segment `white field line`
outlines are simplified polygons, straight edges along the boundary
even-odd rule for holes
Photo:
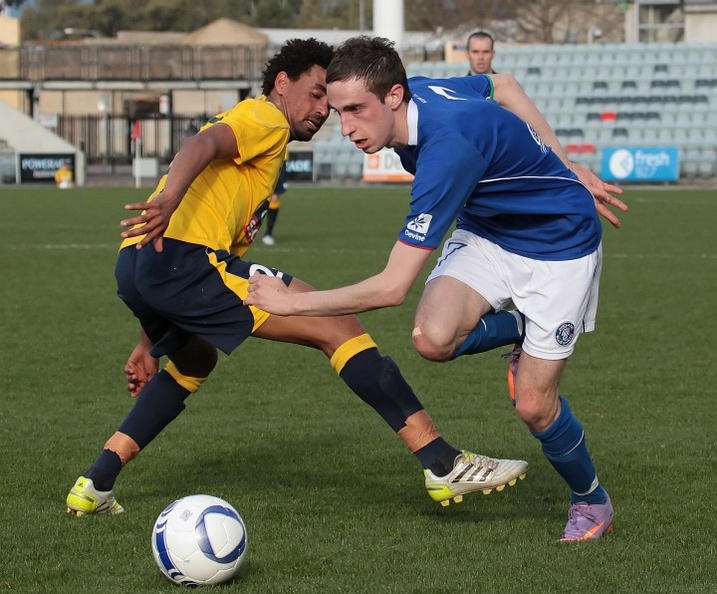
[[[47,244],[11,244],[0,247],[14,251],[37,250],[97,250],[118,249],[120,243],[69,243],[65,244],[57,243]],[[323,254],[327,253],[338,254],[369,254],[373,255],[382,253],[389,254],[381,250],[347,248],[326,250],[314,248],[284,248],[278,247],[264,248],[257,246],[249,255],[250,260],[253,253],[267,253],[271,252],[288,253]],[[634,254],[605,252],[604,258],[648,260],[693,258],[707,260],[717,259],[717,253],[679,254],[655,254]]]
[[[17,251],[20,250],[24,251],[33,249],[42,250],[94,250],[117,249],[119,245],[118,243],[104,243],[94,244],[72,243],[65,244],[11,244],[3,246],[6,249]]]

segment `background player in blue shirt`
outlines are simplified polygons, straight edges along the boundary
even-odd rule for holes
[[[428,259],[455,221],[458,227],[443,245],[443,252],[428,280],[415,316],[413,342],[418,352],[427,359],[441,362],[515,341],[523,344],[520,365],[514,364],[516,411],[542,445],[544,454],[572,491],[569,517],[561,541],[596,539],[612,528],[613,510],[609,496],[600,484],[586,446],[583,428],[559,392],[560,377],[580,333],[594,329],[602,255],[599,212],[618,227],[620,222],[605,204],[625,210],[625,205],[609,193],[620,189],[569,163],[553,131],[510,75],[478,76],[440,80],[413,78],[409,83],[399,56],[386,39],[361,37],[349,40],[339,48],[327,72],[329,103],[340,114],[342,133],[368,154],[393,146],[407,171],[414,174],[409,212],[383,272],[355,284],[338,289],[292,295],[267,277],[254,275],[247,302],[282,315],[335,315],[352,313],[401,304]],[[491,100],[495,94],[513,113]],[[504,311],[513,303],[522,314]]]

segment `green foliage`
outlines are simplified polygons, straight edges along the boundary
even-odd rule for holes
[[[412,315],[422,286],[416,286],[406,305],[360,316],[383,352],[394,357],[447,439],[461,447],[501,456],[525,457],[533,465],[525,481],[499,494],[469,496],[462,504],[443,510],[424,493],[420,467],[383,422],[344,387],[320,353],[295,346],[250,340],[230,357],[222,357],[215,373],[183,413],[121,476],[115,491],[128,512],[121,516],[77,519],[64,515],[64,497],[79,473],[83,473],[133,403],[124,390],[122,366],[137,338],[136,321],[115,296],[113,270],[124,203],[143,200],[148,192],[131,189],[2,189],[0,203],[0,444],[0,540],[3,544],[0,590],[23,592],[178,592],[155,568],[148,539],[158,512],[178,496],[206,491],[232,501],[249,525],[248,559],[237,581],[221,591],[251,593],[591,592],[710,593],[717,590],[714,525],[717,468],[714,423],[716,371],[709,348],[717,331],[713,305],[717,262],[714,239],[717,204],[713,191],[629,189],[624,197],[631,207],[621,230],[605,229],[605,262],[597,331],[582,337],[565,375],[564,390],[585,428],[593,457],[616,506],[616,533],[595,543],[564,547],[555,543],[566,520],[567,491],[509,405],[505,387],[505,363],[493,352],[441,365],[421,360],[411,347]],[[273,248],[257,245],[248,253],[253,260],[286,269],[321,289],[353,282],[381,269],[406,211],[408,189],[291,187],[283,200]]]
[[[374,0],[205,0],[201,3],[184,0],[95,0],[89,3],[82,0],[36,0],[23,8],[22,25],[26,39],[47,39],[61,37],[65,29],[70,28],[111,37],[119,30],[192,31],[221,17],[231,18],[251,26],[266,28],[327,29],[372,29]],[[552,38],[551,28],[558,17],[567,18],[566,10],[574,5],[593,5],[593,0],[570,2],[563,0],[542,0],[536,3],[516,0],[412,0],[405,3],[404,12],[405,28],[410,31],[450,30],[460,26],[489,27],[496,21],[516,20],[521,28],[534,34],[540,33],[540,38],[545,42]],[[16,0],[10,4],[20,4],[23,0]]]
[[[363,8],[366,27],[371,28],[372,18],[372,0],[366,0],[362,3],[355,0],[334,0],[328,2],[324,0],[304,0],[301,4],[298,23],[301,28],[329,29],[333,28],[344,29],[359,29],[361,8]]]
[[[36,0],[33,4],[26,6],[22,16],[22,25],[27,39],[46,39],[60,36],[66,28],[71,27],[85,32],[93,31],[104,36],[114,36],[118,30],[191,31],[221,17],[231,18],[255,27],[273,28],[322,29],[356,29],[372,30],[373,0],[208,0],[201,2],[188,2],[184,0],[95,0],[91,3],[80,0]],[[512,19],[523,2],[508,0],[498,3],[493,0],[413,0],[403,9],[406,30],[434,30],[438,28],[450,29],[468,23],[489,23],[493,18]],[[551,0],[556,4],[564,0]]]
[[[248,22],[258,27],[275,28],[296,28],[300,26],[297,17],[303,0],[271,0],[258,3],[255,15]]]
[[[352,7],[354,1],[344,0],[340,11],[330,11],[329,15],[320,9],[315,15],[318,20],[314,20],[314,12],[303,11],[302,7],[307,0],[206,0],[202,2],[187,2],[183,0],[96,0],[88,4],[80,0],[36,0],[34,7],[28,6],[22,14],[22,25],[27,39],[46,39],[66,36],[65,30],[72,27],[86,35],[90,33],[106,37],[114,37],[119,30],[181,31],[191,32],[221,17],[230,18],[252,26],[274,28],[294,28],[305,26],[299,13],[309,15],[312,26],[319,28],[341,27],[345,28],[358,27],[358,11]],[[321,18],[328,19],[322,25]]]

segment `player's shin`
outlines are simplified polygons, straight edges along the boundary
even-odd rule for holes
[[[102,452],[85,476],[93,480],[95,487],[102,492],[111,490],[122,468],[135,457],[170,423],[181,413],[185,406],[184,400],[199,388],[206,378],[194,378],[182,375],[170,361],[165,369],[152,379],[143,389],[132,408],[119,427],[116,433],[107,441]]]
[[[583,427],[578,420],[572,413],[566,400],[560,396],[561,411],[555,422],[547,430],[533,435],[541,442],[543,451],[547,459],[572,490],[572,502],[582,501],[592,504],[601,504],[606,502],[607,494],[598,481],[594,465],[587,449]]]
[[[442,475],[453,467],[454,460],[461,452],[449,444],[440,436],[433,422],[391,358],[381,356],[375,344],[368,335],[364,334],[348,341],[339,347],[331,359],[332,365],[350,389],[377,412],[399,436],[407,447],[418,459],[424,468],[430,468],[435,472]]]
[[[267,225],[266,232],[267,234],[271,235],[277,220],[279,211],[279,206],[274,206],[275,203],[271,203],[267,212],[266,221]]]

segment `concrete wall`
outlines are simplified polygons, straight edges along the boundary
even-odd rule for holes
[[[685,41],[690,42],[707,42],[714,43],[717,39],[717,5],[703,5],[685,4]]]
[[[717,39],[717,3],[705,4],[699,4],[685,3],[683,7],[684,13],[684,43],[714,43]],[[630,3],[625,12],[625,43],[638,43],[638,3]]]
[[[19,19],[4,16],[0,16],[0,45],[12,47],[13,48],[19,46],[21,42],[21,34],[20,30]],[[7,76],[17,76],[19,71],[19,65],[15,51],[5,51],[0,57],[0,70]],[[21,109],[24,105],[23,96],[23,92],[13,91],[0,91],[0,100],[4,101],[13,107]]]
[[[0,43],[10,46],[16,46],[20,45],[20,40],[21,40],[19,19],[4,16],[0,16]]]

